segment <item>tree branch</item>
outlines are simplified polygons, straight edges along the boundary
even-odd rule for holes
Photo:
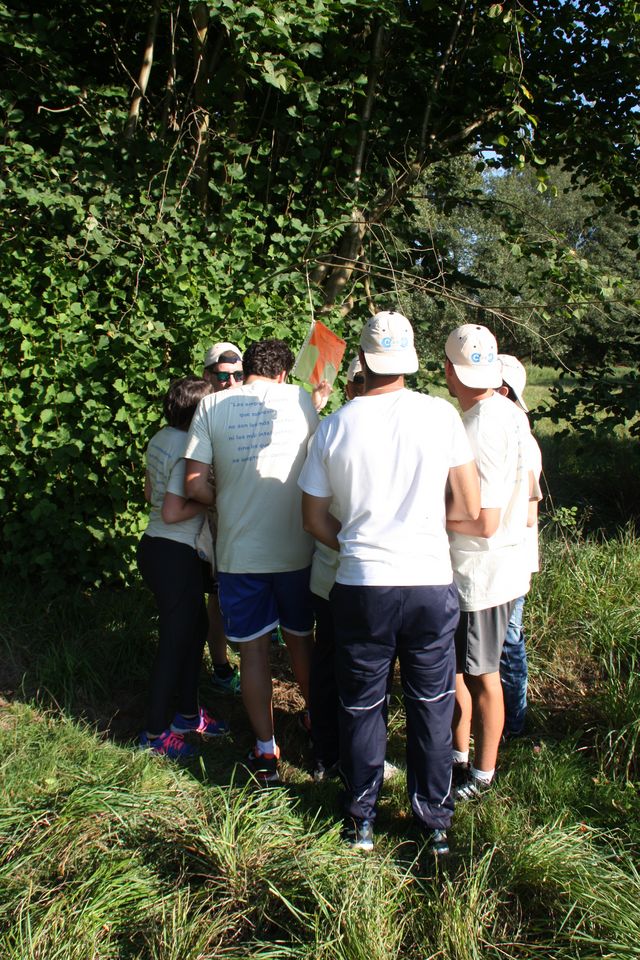
[[[366,98],[361,117],[361,131],[353,167],[354,180],[357,184],[361,177],[369,126],[372,114],[381,59],[383,50],[385,35],[384,27],[380,25],[377,29],[375,35],[369,72]]]
[[[434,103],[439,87],[452,54],[457,36],[461,25],[466,4],[466,0],[461,0],[456,19],[447,47],[438,65],[425,111],[421,128],[417,158],[418,164],[423,162],[426,152],[427,135]]]
[[[177,131],[179,127],[177,119],[177,107],[175,85],[177,73],[176,42],[176,32],[180,9],[179,3],[174,14],[171,10],[170,17],[170,59],[166,85],[165,101],[162,122],[162,137],[166,136],[167,130]]]
[[[208,154],[209,112],[205,106],[206,88],[208,80],[206,50],[209,27],[209,10],[206,3],[200,2],[193,7],[192,18],[195,32],[194,37],[195,105],[194,115],[196,130],[196,147],[195,168],[197,172],[197,193],[202,210],[206,213],[208,182]]]
[[[448,146],[465,140],[472,133],[489,121],[499,115],[501,111],[497,107],[484,112],[481,116],[451,136],[444,138],[440,141],[443,145]]]
[[[145,94],[153,63],[154,46],[160,9],[160,0],[155,0],[153,11],[149,25],[140,73],[134,89],[125,131],[125,139],[129,139],[133,136],[138,122],[141,102]]]

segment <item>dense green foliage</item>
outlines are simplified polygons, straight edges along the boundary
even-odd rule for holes
[[[22,573],[43,574],[50,589],[72,579],[92,583],[128,574],[141,514],[141,460],[146,440],[158,422],[158,401],[170,378],[199,367],[203,347],[219,336],[245,344],[258,336],[285,336],[298,347],[313,311],[327,310],[330,323],[352,343],[366,308],[405,303],[416,287],[474,317],[484,277],[455,265],[464,300],[443,272],[436,282],[416,265],[416,220],[426,193],[440,209],[451,195],[450,164],[457,157],[521,170],[531,164],[543,189],[549,163],[562,163],[579,184],[593,184],[603,202],[632,218],[637,154],[637,8],[627,0],[612,5],[556,3],[436,3],[431,0],[308,0],[294,5],[266,0],[241,5],[230,0],[181,6],[159,1],[134,7],[119,0],[103,0],[91,8],[62,0],[42,12],[23,0],[0,2],[0,48],[6,63],[0,100],[5,135],[0,150],[2,360],[6,413],[0,437],[1,505],[4,562]],[[571,307],[586,289],[603,299],[601,277],[560,253],[542,280],[561,289],[569,276]],[[433,311],[410,311],[427,339],[434,339]],[[506,249],[524,248],[515,226],[503,218]]]

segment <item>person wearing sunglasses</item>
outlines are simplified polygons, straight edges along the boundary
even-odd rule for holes
[[[207,642],[213,668],[210,680],[214,687],[220,691],[240,695],[240,675],[238,667],[230,665],[227,654],[227,643],[219,604],[217,579],[210,581],[208,605],[209,628]],[[212,345],[205,353],[202,378],[212,385],[214,394],[242,386],[244,380],[242,351],[234,344],[227,342],[219,342]]]
[[[239,348],[228,342],[220,342],[211,346],[205,354],[203,378],[212,384],[215,393],[243,385],[244,377],[242,363],[243,355]]]

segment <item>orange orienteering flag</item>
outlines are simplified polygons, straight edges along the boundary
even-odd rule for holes
[[[335,380],[346,349],[346,342],[340,338],[320,321],[313,321],[308,335],[296,359],[292,373],[300,380],[307,382],[313,386],[317,386],[322,380],[326,380],[332,385]]]

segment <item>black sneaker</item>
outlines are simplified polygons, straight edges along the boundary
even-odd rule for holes
[[[339,765],[337,761],[332,764],[326,765],[320,760],[316,760],[314,766],[312,773],[312,777],[315,783],[325,782],[331,779],[336,779],[339,775]]]
[[[276,784],[281,783],[278,768],[278,762],[280,754],[279,748],[277,746],[275,754],[261,753],[255,748],[251,750],[245,762],[246,767],[258,782],[263,785]]]
[[[470,766],[469,762],[460,762],[456,763],[454,762],[452,770],[452,787],[454,790],[463,784],[468,780],[470,773]]]
[[[231,672],[224,676],[220,676],[214,671],[210,674],[210,679],[212,686],[222,693],[237,695],[241,695],[241,682],[240,673],[236,665]]]
[[[479,779],[469,774],[466,780],[453,789],[454,802],[458,803],[478,799],[492,788],[493,781],[487,782]]]
[[[342,838],[348,845],[352,849],[361,850],[367,852],[372,851],[374,847],[373,832],[373,826],[370,820],[365,820],[347,819],[344,823],[342,831]]]
[[[425,847],[425,851],[436,857],[442,857],[446,856],[450,853],[446,829],[434,829],[425,831],[426,840]]]

